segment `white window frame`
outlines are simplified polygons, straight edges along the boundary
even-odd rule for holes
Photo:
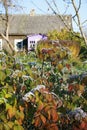
[[[37,44],[41,39],[42,38],[38,38],[36,39],[35,40],[35,50],[37,48]]]
[[[20,42],[24,41],[22,40],[24,39],[15,39],[14,41],[14,45],[15,51],[19,51],[17,47],[17,43]]]
[[[2,39],[0,39],[0,52],[2,49]]]

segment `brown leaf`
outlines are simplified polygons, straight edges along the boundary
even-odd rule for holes
[[[21,126],[22,125],[22,121],[24,121],[20,118],[19,117],[18,122]]]
[[[46,121],[45,115],[44,117],[41,113],[40,117],[43,123],[44,123],[45,125]]]
[[[55,109],[51,109],[51,115],[54,122],[58,121],[58,115]]]
[[[52,119],[51,118],[51,111],[50,110],[47,112],[48,116],[48,120]]]
[[[44,104],[42,103],[41,103],[38,108],[38,111],[40,111],[44,108]]]
[[[40,117],[36,117],[38,118],[35,118],[34,123],[37,128],[39,126],[41,121]]]
[[[46,111],[47,113],[50,108],[49,104],[47,104],[44,109],[45,113]]]
[[[47,128],[47,130],[58,130],[58,128],[57,124],[53,123],[54,124],[50,124]]]
[[[8,110],[8,115],[10,119],[14,116],[16,112],[16,108],[11,106]]]

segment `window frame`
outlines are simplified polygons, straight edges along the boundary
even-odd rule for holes
[[[14,42],[14,48],[16,52],[19,51],[17,47],[17,43],[20,42],[22,42],[22,46],[20,47],[23,47],[23,39],[15,39]]]
[[[2,49],[2,39],[0,39],[0,52]]]

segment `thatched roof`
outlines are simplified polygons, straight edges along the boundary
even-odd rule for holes
[[[33,34],[37,33],[35,34],[41,33],[45,34],[49,32],[50,31],[55,30],[55,29],[59,31],[65,27],[64,23],[63,22],[58,15],[38,15],[32,16],[28,15],[24,15],[20,14],[22,15],[15,15],[9,16],[10,25],[9,28],[9,35],[24,35]],[[72,28],[72,22],[71,15],[65,15],[67,16],[63,16],[64,20],[65,20],[67,25],[68,25],[68,27]],[[5,23],[4,25],[5,20],[2,19],[0,15],[0,32],[3,32],[4,31]]]

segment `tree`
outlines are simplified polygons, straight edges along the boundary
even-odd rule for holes
[[[79,10],[81,5],[81,0],[79,0],[79,7],[77,9],[76,5],[75,0],[71,0],[72,4],[76,14],[75,15],[77,18],[77,26],[78,26],[82,36],[84,39],[86,45],[87,47],[87,42],[86,37],[82,29],[80,18],[79,14]]]
[[[2,32],[0,32],[0,34],[2,37],[3,39],[4,37],[4,41],[5,40],[7,44],[10,49],[10,50],[9,52],[6,48],[6,51],[10,53],[14,53],[14,48],[12,44],[10,43],[9,36],[9,34],[10,22],[11,18],[9,16],[10,13],[8,13],[12,10],[10,9],[14,9],[15,7],[15,10],[17,6],[20,6],[15,4],[16,1],[14,0],[0,0],[0,5],[2,5],[4,10],[4,13],[1,17],[4,22],[3,24],[5,24],[4,27],[4,33]]]
[[[77,0],[79,1],[77,2],[74,0],[61,0],[66,3],[67,3],[67,7],[68,6],[71,4],[73,8],[75,13],[73,17],[72,15],[73,22],[74,21],[78,27],[79,30],[81,35],[83,38],[86,46],[87,46],[87,42],[86,37],[83,31],[80,17],[79,13],[82,2],[81,0]],[[67,25],[62,16],[60,13],[59,8],[56,2],[54,1],[56,0],[52,0],[53,5],[52,6],[48,0],[45,0],[49,7],[53,12],[55,14],[59,16],[60,18],[64,23],[68,30],[70,30]],[[64,15],[67,11],[66,12],[67,8],[64,12]],[[72,33],[74,34],[73,30]]]
[[[13,1],[7,0],[1,0],[0,2],[3,6],[5,11],[4,21],[5,19],[5,30],[4,35],[2,32],[0,33],[3,38],[5,39],[9,46],[12,51],[14,51],[13,47],[9,40],[9,14],[8,10],[11,5],[11,2]],[[3,16],[2,15],[2,17],[3,17]]]

